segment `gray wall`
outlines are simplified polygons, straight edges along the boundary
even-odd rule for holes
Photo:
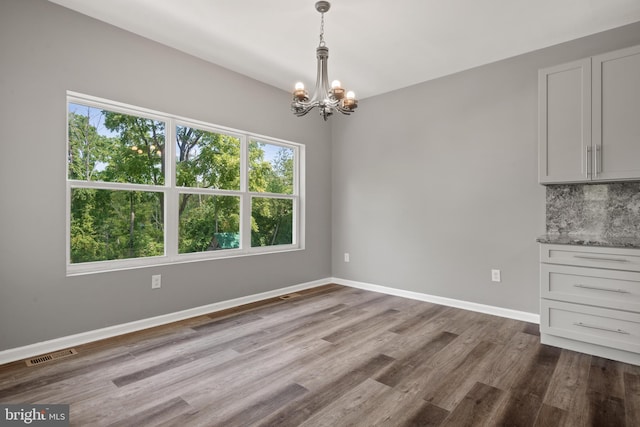
[[[331,204],[330,193],[330,127],[316,117],[295,118],[289,111],[289,94],[42,0],[1,0],[0,12],[0,195],[0,350],[163,314],[324,278],[331,276],[330,253]],[[176,265],[65,278],[65,145],[66,89],[257,133],[302,143],[307,146],[307,222],[305,251]],[[151,274],[162,274],[162,290],[150,291]]]
[[[333,121],[332,153],[333,243],[332,257],[333,275],[341,278],[534,313],[539,313],[537,236],[545,232],[545,190],[537,181],[537,69],[640,43],[640,23],[628,26],[434,80],[362,101],[357,113],[349,118]],[[502,269],[502,283],[491,283],[491,268]],[[351,263],[343,263],[344,252],[350,252]]]

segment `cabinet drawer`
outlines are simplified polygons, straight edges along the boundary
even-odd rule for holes
[[[567,245],[557,245],[541,244],[541,262],[545,263],[560,264],[576,266],[632,271],[640,271],[640,250],[636,249],[631,249],[596,247],[586,247]]]
[[[622,310],[633,311],[640,313],[640,273],[634,272],[587,268],[548,264],[541,264],[541,298],[593,305]]]
[[[579,305],[542,299],[541,304],[541,332],[557,336],[632,352],[640,353],[640,314]]]

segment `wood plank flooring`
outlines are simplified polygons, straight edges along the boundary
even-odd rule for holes
[[[335,285],[330,285],[301,292],[299,296],[285,300],[277,298],[77,347],[78,355],[32,367],[20,362],[0,366],[0,403],[70,403],[71,426],[473,426],[640,426],[640,367],[539,344],[538,325]]]

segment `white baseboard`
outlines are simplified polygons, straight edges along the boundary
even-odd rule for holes
[[[15,361],[29,358],[39,355],[129,333],[186,319],[227,309],[246,304],[332,283],[330,279],[319,280],[291,286],[270,291],[206,305],[168,314],[117,325],[45,341],[6,350],[0,352],[0,365]]]
[[[242,305],[267,299],[302,290],[333,283],[345,286],[448,306],[539,324],[541,317],[537,314],[524,312],[420,293],[338,278],[327,278],[314,281],[238,298],[206,305],[185,310],[77,334],[6,350],[0,352],[0,365],[15,361],[29,358],[39,355],[133,332],[231,308]]]
[[[372,284],[343,279],[335,277],[331,279],[333,283],[356,288],[412,299],[478,312],[518,320],[539,324],[540,322],[540,314],[525,312],[509,309],[442,297],[416,292],[404,290]]]

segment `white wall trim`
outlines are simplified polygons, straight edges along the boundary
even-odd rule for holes
[[[313,281],[225,301],[210,304],[181,311],[158,316],[63,337],[6,350],[0,352],[0,365],[75,346],[166,324],[247,304],[302,290],[333,283],[345,286],[453,307],[508,318],[539,324],[541,317],[537,314],[519,311],[437,296],[334,277]]]
[[[448,306],[502,317],[534,323],[540,324],[540,314],[525,312],[493,306],[486,305],[460,300],[442,297],[411,291],[344,279],[334,277],[331,279],[333,283],[356,288],[417,300]]]
[[[81,333],[10,349],[0,352],[0,365],[15,361],[29,358],[39,355],[100,340],[178,321],[206,314],[212,313],[226,309],[299,291],[332,283],[330,278],[326,278],[252,295],[219,302],[158,316]]]

